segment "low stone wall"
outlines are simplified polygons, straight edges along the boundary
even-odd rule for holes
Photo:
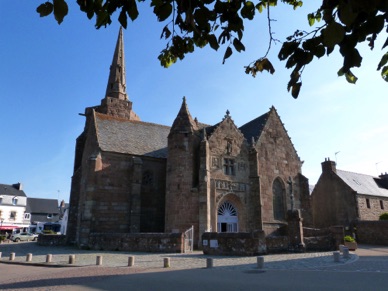
[[[118,233],[92,233],[89,237],[89,241],[88,248],[95,250],[123,251],[144,252],[184,253],[184,233],[130,233],[126,234]]]
[[[222,255],[251,256],[263,254],[267,253],[264,231],[259,231],[252,233],[225,233],[207,232],[202,235],[202,245],[204,254],[209,255]]]
[[[366,244],[379,245],[388,245],[388,221],[357,221],[353,224],[356,228],[356,239],[358,243]]]
[[[306,251],[325,251],[338,250],[340,244],[343,244],[344,230],[342,226],[334,226],[332,227],[319,229],[313,228],[303,228],[304,236],[304,242],[306,247]]]
[[[67,243],[66,237],[65,235],[49,234],[39,234],[38,241],[37,240],[38,245],[43,246],[65,246]]]
[[[288,236],[268,236],[270,237],[266,237],[265,242],[266,240],[267,252],[270,253],[279,253],[288,252],[289,246],[289,240]]]

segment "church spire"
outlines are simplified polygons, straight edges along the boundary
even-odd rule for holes
[[[187,98],[183,97],[183,101],[179,112],[176,118],[173,123],[172,127],[171,128],[170,134],[173,132],[185,133],[192,132],[198,129],[198,127],[196,123],[191,116],[186,103],[186,99]]]
[[[110,67],[110,72],[106,92],[106,97],[110,97],[117,98],[121,100],[129,100],[126,91],[126,85],[125,62],[124,51],[123,30],[121,26],[120,29],[113,58],[112,63]]]

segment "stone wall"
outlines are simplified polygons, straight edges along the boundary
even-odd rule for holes
[[[289,237],[287,236],[268,236],[270,237],[266,237],[265,241],[266,241],[267,252],[270,253],[280,253],[287,252],[289,248]]]
[[[92,233],[89,237],[89,241],[88,248],[95,250],[122,251],[140,252],[165,253],[184,253],[184,235],[181,233],[129,233],[125,234],[117,233]]]
[[[294,208],[297,209],[301,208],[300,199],[302,195],[299,183],[298,175],[301,171],[301,162],[287,132],[284,127],[275,109],[271,108],[267,122],[255,147],[258,153],[259,161],[259,170],[261,191],[262,217],[263,223],[278,223],[285,222],[285,218],[286,210],[291,208],[291,200],[289,195],[287,182],[290,176],[293,180],[294,204]],[[280,179],[283,190],[283,208],[284,218],[281,220],[274,220],[273,193],[273,186],[275,179]]]
[[[202,235],[202,245],[204,254],[209,255],[226,255],[247,256],[251,256],[263,254],[267,253],[265,235],[263,231],[259,231],[252,233],[223,233],[207,232]]]
[[[375,220],[375,221],[379,220],[379,217],[382,213],[387,212],[388,206],[388,198],[386,197],[377,197],[371,196],[357,195],[357,201],[359,209],[359,219],[362,220]]]
[[[358,243],[366,244],[383,245],[388,245],[388,221],[357,221],[353,224],[356,228],[356,239]]]
[[[336,166],[334,161],[327,160],[322,163],[322,173],[311,195],[312,199],[313,226],[319,228],[328,227],[334,225],[349,225],[351,221],[357,218],[357,206],[355,197],[356,193],[336,174]]]
[[[40,234],[38,238],[38,245],[43,246],[65,246],[67,243],[67,239],[65,235],[47,234]]]
[[[344,228],[341,226],[335,226],[331,227],[318,229],[314,228],[303,228],[304,237],[304,241],[307,251],[324,251],[337,250],[340,244],[343,244],[344,232]]]

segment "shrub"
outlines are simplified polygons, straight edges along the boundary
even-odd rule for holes
[[[351,236],[348,235],[344,237],[344,241],[347,242],[355,242],[355,239]]]
[[[52,230],[43,230],[43,234],[48,235],[49,235],[58,234]]]
[[[0,235],[0,241],[5,241],[6,240],[6,236],[4,235]]]
[[[382,213],[379,217],[379,220],[388,220],[388,212],[384,212],[386,213]]]

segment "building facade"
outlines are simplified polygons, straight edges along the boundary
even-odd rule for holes
[[[69,241],[81,246],[89,244],[89,234],[95,233],[183,232],[194,226],[195,242],[199,242],[200,235],[207,231],[230,232],[250,232],[263,229],[270,236],[286,223],[286,211],[291,208],[299,209],[308,216],[309,210],[309,197],[308,180],[301,173],[302,163],[275,108],[239,127],[234,123],[229,110],[217,125],[207,125],[192,117],[185,98],[172,125],[168,126],[140,121],[140,117],[134,112],[126,90],[124,51],[122,29],[119,35],[110,71],[106,94],[99,105],[85,109],[85,128],[76,141],[75,158],[70,200],[70,207],[67,234]],[[292,196],[289,190],[292,186]]]
[[[312,193],[312,203],[313,223],[315,227],[326,227],[336,225],[341,225],[348,227],[354,221],[377,221],[382,213],[387,212],[388,206],[388,174],[383,174],[378,177],[357,173],[340,170],[336,168],[336,163],[327,158],[322,164],[322,173]]]
[[[18,183],[10,185],[4,184],[0,184],[0,231],[5,232],[11,232],[15,229],[21,229],[28,228],[30,224],[30,214],[26,212],[27,198],[21,183]]]

